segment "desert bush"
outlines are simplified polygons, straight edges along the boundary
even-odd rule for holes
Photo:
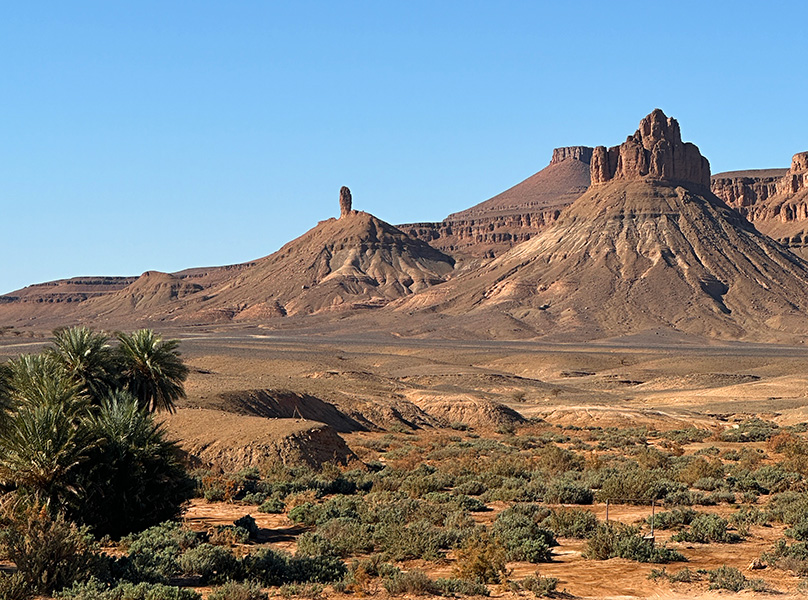
[[[490,530],[493,538],[505,549],[507,560],[524,561],[535,563],[549,561],[551,556],[551,546],[558,545],[552,532],[538,525],[535,520],[517,508],[509,508],[498,515]]]
[[[239,563],[235,556],[228,550],[222,547],[205,543],[185,551],[177,561],[179,569],[184,575],[198,575],[204,584],[220,584],[230,579],[239,579]]]
[[[317,600],[323,596],[324,589],[322,585],[317,583],[289,583],[281,586],[278,591],[281,597],[286,598],[291,598],[295,597],[304,598],[310,600]]]
[[[403,571],[397,570],[384,577],[383,581],[383,585],[386,591],[391,595],[401,595],[405,594],[417,596],[437,595],[437,589],[433,580],[429,578],[427,574],[419,570]]]
[[[766,421],[756,417],[741,422],[737,426],[724,430],[720,435],[721,440],[728,442],[753,442],[766,441],[779,432],[779,425],[770,421]]]
[[[258,508],[258,512],[273,514],[281,514],[285,511],[286,507],[283,501],[278,498],[272,497],[263,501]]]
[[[537,572],[533,575],[527,576],[517,583],[519,589],[531,592],[537,597],[552,597],[556,592],[558,582],[558,578],[542,576]]]
[[[456,577],[481,584],[502,582],[507,575],[506,562],[506,552],[499,542],[484,534],[483,534],[468,538],[457,552],[457,558],[454,565],[454,570]]]
[[[17,567],[18,577],[6,582],[7,588],[17,594],[24,588],[39,594],[49,593],[90,577],[101,564],[99,548],[86,527],[79,527],[69,521],[60,513],[53,515],[43,506],[21,504],[3,515],[0,525],[0,555],[6,556]]]
[[[128,558],[131,575],[134,579],[149,582],[165,583],[180,572],[178,561],[181,554],[187,550],[198,545],[200,540],[197,534],[184,528],[176,522],[166,522],[147,529],[142,532],[124,537],[121,541],[122,547],[128,551]]]
[[[723,565],[716,569],[708,571],[710,589],[720,590],[724,589],[729,591],[738,592],[744,589],[750,589],[756,591],[767,591],[765,583],[761,580],[749,580],[736,568]]]
[[[704,543],[716,542],[723,543],[735,543],[739,542],[743,539],[735,533],[728,531],[728,521],[720,516],[713,514],[700,514],[692,520],[689,528],[678,533],[671,538],[674,541]]]
[[[243,527],[234,525],[219,525],[209,532],[209,540],[211,544],[217,545],[228,546],[240,544],[247,544],[250,539],[250,532]]]
[[[684,556],[677,552],[664,546],[654,546],[651,541],[644,539],[637,528],[614,522],[608,522],[600,525],[589,539],[587,543],[586,558],[601,560],[618,557],[642,562],[661,563],[685,561]]]
[[[70,588],[65,589],[55,595],[59,599],[82,600],[201,600],[202,596],[194,590],[158,584],[142,582],[138,584],[125,582],[112,586],[102,583],[97,580],[91,580],[82,584],[75,584]]]
[[[260,585],[254,582],[246,583],[242,583],[229,581],[214,590],[207,596],[208,600],[268,600],[268,594],[261,589]]]
[[[549,529],[556,535],[562,537],[577,538],[581,539],[586,538],[597,528],[599,522],[596,516],[591,511],[579,509],[558,508],[551,510],[550,514],[541,522],[541,525]]]
[[[544,501],[553,504],[570,504],[587,505],[592,504],[595,494],[591,489],[578,483],[563,479],[555,479],[548,487],[544,495]]]
[[[0,599],[5,600],[28,600],[33,597],[34,593],[22,573],[18,572],[10,575],[4,575],[0,574]]]
[[[697,481],[705,479],[714,479],[723,480],[724,476],[724,470],[723,463],[717,459],[708,460],[702,456],[681,458],[688,458],[679,469],[675,479],[688,485],[692,485]]]
[[[680,529],[690,524],[695,518],[701,514],[690,508],[676,508],[670,511],[661,512],[654,515],[653,520],[654,527],[661,530]],[[652,521],[652,517],[650,516],[646,519],[646,523],[650,525]]]
[[[679,430],[671,430],[663,432],[659,435],[664,438],[680,444],[687,444],[691,443],[702,442],[711,435],[710,431],[703,429],[692,427],[691,428]]]

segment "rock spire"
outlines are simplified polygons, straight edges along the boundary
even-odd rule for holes
[[[676,119],[666,117],[662,110],[656,109],[641,121],[639,129],[622,144],[608,149],[602,146],[595,148],[591,162],[591,180],[594,185],[615,180],[630,181],[644,179],[654,179],[696,184],[710,188],[710,164],[694,144],[682,142],[679,125]]]
[[[342,186],[340,190],[340,196],[339,200],[340,206],[340,218],[344,217],[351,213],[352,207],[352,196],[350,190],[347,186]]]

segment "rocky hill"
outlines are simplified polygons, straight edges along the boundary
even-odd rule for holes
[[[257,321],[285,316],[314,314],[362,308],[375,308],[443,281],[454,272],[454,260],[438,250],[367,213],[351,209],[350,192],[344,187],[340,196],[341,217],[320,222],[317,226],[271,255],[246,264],[204,269],[193,269],[175,274],[150,271],[135,279],[118,279],[105,290],[72,302],[65,299],[62,310],[30,310],[29,294],[13,294],[0,297],[0,325],[37,321],[46,327],[83,321],[120,328],[122,323],[152,322],[207,323],[235,321]],[[63,283],[59,289],[70,287]]]
[[[712,177],[712,189],[716,195],[740,212],[762,232],[777,240],[803,258],[808,258],[808,151],[794,155],[790,169],[778,169],[724,173]]]
[[[554,149],[550,164],[542,170],[504,192],[466,210],[452,214],[439,223],[419,223],[400,225],[400,229],[447,253],[484,258],[491,258],[530,238],[556,220],[561,210],[586,191],[590,183],[590,171],[589,166],[593,148],[579,146]]]
[[[594,148],[591,164],[592,187],[562,212],[555,223],[481,269],[419,295],[404,303],[400,309],[418,314],[422,311],[461,316],[482,335],[501,336],[508,326],[512,336],[518,333],[565,339],[591,339],[663,329],[720,338],[773,339],[808,330],[804,315],[808,307],[808,265],[751,226],[744,218],[709,191],[709,164],[694,144],[682,143],[678,123],[657,109],[641,121],[638,131],[619,146]]]

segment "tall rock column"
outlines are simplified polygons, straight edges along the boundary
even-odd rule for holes
[[[352,208],[352,196],[349,188],[343,185],[340,190],[340,196],[339,200],[340,206],[340,218],[341,218],[351,213]]]

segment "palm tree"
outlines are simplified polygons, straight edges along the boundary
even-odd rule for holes
[[[153,415],[140,408],[136,399],[126,391],[118,390],[103,399],[101,406],[88,417],[88,427],[102,443],[90,453],[91,459],[82,465],[79,479],[86,493],[75,506],[73,512],[77,520],[91,526],[97,535],[110,535],[116,538],[178,516],[185,501],[191,497],[194,487],[193,482],[186,474],[179,460],[180,453],[177,444],[167,439],[165,431],[160,424],[155,423]]]
[[[28,402],[21,404],[8,420],[0,436],[0,481],[23,492],[32,494],[36,501],[56,509],[64,505],[69,497],[77,495],[80,491],[75,484],[74,475],[78,466],[88,458],[88,452],[96,443],[80,416],[86,404],[75,394],[71,397],[65,396],[63,388],[53,387],[58,396],[54,398],[41,398],[39,402]]]
[[[82,390],[94,404],[100,404],[102,399],[116,387],[116,367],[112,350],[108,343],[109,339],[106,334],[95,332],[85,327],[77,327],[55,330],[53,345],[45,351],[63,370],[65,376]]]
[[[16,406],[35,406],[47,404],[63,405],[72,410],[80,409],[81,390],[65,376],[61,367],[51,355],[43,353],[34,355],[22,355],[9,361],[4,367],[7,391],[12,404]]]
[[[176,340],[163,341],[161,336],[148,329],[141,329],[131,334],[117,333],[120,344],[117,349],[119,359],[123,385],[138,401],[140,407],[152,411],[162,411],[175,412],[175,401],[186,396],[183,384],[188,375],[188,369],[182,361],[177,347],[180,343]]]

